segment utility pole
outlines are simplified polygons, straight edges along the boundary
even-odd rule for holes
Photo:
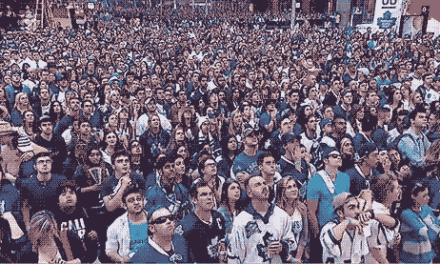
[[[429,10],[430,6],[422,6],[422,14],[423,18],[422,27],[422,33],[423,35],[426,34],[427,30],[428,21],[429,15]]]
[[[296,0],[292,0],[292,4],[291,21],[291,31],[293,35],[296,19]]]

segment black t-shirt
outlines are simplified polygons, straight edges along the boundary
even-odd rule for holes
[[[89,239],[87,237],[87,233],[91,231],[92,229],[91,225],[93,224],[92,219],[90,219],[83,207],[77,207],[75,211],[71,214],[67,214],[58,208],[54,211],[56,221],[60,230],[63,223],[67,223],[68,231],[69,242],[71,246],[72,253],[74,258],[80,258],[83,262],[87,255],[87,251],[82,242],[86,243]]]
[[[63,175],[57,174],[53,174],[50,180],[46,182],[40,182],[37,178],[36,173],[29,178],[24,180],[21,185],[20,192],[22,200],[27,199],[29,204],[31,207],[31,216],[37,212],[41,210],[49,210],[54,212],[54,209],[58,208],[58,197],[56,193],[56,189],[59,183],[60,183],[68,179]]]
[[[188,243],[188,248],[189,262],[212,263],[219,263],[219,249],[220,241],[225,238],[226,231],[225,230],[225,221],[222,215],[216,211],[212,211],[212,220],[211,224],[206,223],[199,219],[193,212],[184,217],[181,223],[184,238]]]

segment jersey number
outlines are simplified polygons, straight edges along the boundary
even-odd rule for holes
[[[382,0],[383,5],[396,5],[397,1],[398,0]]]

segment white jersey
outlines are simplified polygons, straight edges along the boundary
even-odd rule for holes
[[[360,234],[357,230],[351,235],[347,230],[344,232],[341,240],[337,241],[333,233],[333,228],[339,224],[339,221],[335,220],[326,224],[323,228],[320,235],[320,239],[323,249],[323,262],[326,263],[330,262],[335,263],[346,263],[347,261],[351,261],[348,263],[360,263],[364,262],[366,256],[369,252],[369,248],[364,234]]]
[[[400,231],[400,222],[397,223],[394,229],[390,229],[384,226],[376,220],[370,220],[371,234],[367,239],[368,244],[370,248],[375,248],[383,251],[386,256],[387,254],[387,249],[393,244],[395,239]],[[390,210],[380,203],[374,201],[372,205],[372,209],[375,215],[384,214],[390,216]],[[375,259],[371,252],[366,257],[366,263],[374,263]]]
[[[277,206],[271,205],[263,218],[250,206],[243,211],[234,219],[232,232],[229,236],[228,263],[280,263],[293,261],[293,253],[297,250],[297,246],[289,219],[288,214]],[[283,246],[283,251],[273,260],[266,251],[266,246],[272,241],[280,241]],[[280,256],[284,256],[282,260]]]

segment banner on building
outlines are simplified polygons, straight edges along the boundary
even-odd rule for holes
[[[395,29],[397,33],[398,29],[399,31],[400,22],[403,10],[404,2],[406,0],[376,0],[376,4],[374,16],[374,20],[373,24],[383,30],[388,29]]]

